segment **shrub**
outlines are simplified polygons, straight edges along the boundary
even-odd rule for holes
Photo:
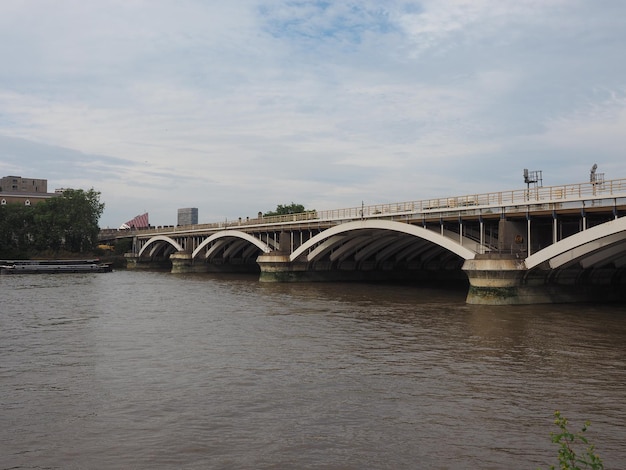
[[[588,439],[584,435],[590,425],[587,420],[579,433],[574,433],[570,432],[567,427],[568,421],[559,411],[554,411],[555,423],[561,431],[556,433],[551,433],[552,442],[559,445],[558,456],[558,470],[580,470],[584,469],[603,470],[604,466],[600,457],[595,451],[595,446],[589,443]],[[581,446],[585,447],[582,453],[579,449],[576,453],[576,448]],[[553,465],[549,470],[554,470],[557,468]]]

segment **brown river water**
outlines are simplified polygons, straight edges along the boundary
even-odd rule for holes
[[[559,305],[492,307],[465,305],[465,291],[402,285],[348,284],[265,284],[246,276],[180,275],[150,272],[117,271],[104,274],[31,275],[0,276],[0,469],[537,469],[556,464],[557,446],[550,441],[555,410],[561,410],[576,431],[589,419],[592,423],[586,435],[594,443],[607,469],[626,468],[626,305]]]

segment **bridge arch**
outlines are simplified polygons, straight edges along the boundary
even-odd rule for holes
[[[224,230],[210,236],[201,243],[192,253],[192,259],[194,259],[204,252],[204,258],[209,259],[215,255],[220,250],[224,253],[230,253],[239,252],[247,246],[255,248],[249,252],[260,250],[264,253],[269,253],[271,249],[268,244],[257,238],[245,232],[234,230]]]
[[[464,260],[473,259],[476,254],[475,249],[471,249],[441,234],[422,227],[400,222],[376,219],[347,222],[328,229],[316,235],[295,250],[290,256],[290,261],[305,261],[311,264],[324,258],[331,263],[337,263],[349,258],[354,263],[373,262],[380,266],[392,258],[400,258],[410,261],[419,258],[423,264],[436,258],[442,260],[449,258]]]
[[[141,258],[147,251],[151,259],[158,251],[169,245],[170,250],[181,252],[185,249],[177,242],[173,239],[167,236],[163,235],[158,235],[151,238],[146,242],[138,253],[138,257]],[[168,251],[166,247],[166,251]]]
[[[527,269],[563,269],[577,264],[584,269],[612,262],[620,267],[626,265],[626,217],[622,217],[595,226],[565,238],[556,243],[545,248],[526,258],[525,263]]]

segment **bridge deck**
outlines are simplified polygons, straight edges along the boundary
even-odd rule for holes
[[[138,236],[143,238],[161,234],[185,234],[209,233],[227,229],[236,229],[246,231],[257,231],[263,228],[274,232],[286,227],[290,230],[325,229],[342,222],[361,219],[380,219],[398,220],[411,223],[460,220],[473,221],[506,217],[516,218],[553,216],[556,212],[559,216],[580,215],[582,211],[589,214],[604,212],[623,213],[626,209],[626,179],[617,179],[596,183],[583,183],[440,198],[404,202],[357,206],[349,208],[308,212],[250,219],[246,218],[223,222],[182,226],[164,226],[130,230],[103,229],[100,233],[99,240],[108,240]]]

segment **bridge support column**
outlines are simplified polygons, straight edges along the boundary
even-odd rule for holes
[[[206,270],[204,266],[196,267],[193,262],[192,254],[187,252],[177,252],[171,254],[169,258],[172,264],[171,273],[180,274],[184,273],[201,272],[205,272]]]
[[[506,305],[536,303],[542,300],[532,300],[528,290],[522,284],[526,270],[523,260],[510,255],[503,255],[485,254],[478,255],[472,260],[466,260],[462,268],[467,275],[470,283],[467,299],[467,303],[472,304],[497,305]]]
[[[132,269],[136,270],[145,269],[154,269],[153,263],[149,261],[143,260],[138,257],[135,253],[124,253],[124,257],[126,261],[126,265],[127,269]]]
[[[301,281],[306,275],[306,264],[302,263],[290,262],[289,255],[282,252],[275,252],[262,255],[257,258],[257,262],[261,270],[259,281],[263,282],[294,282]]]
[[[468,304],[499,305],[592,302],[623,301],[625,297],[623,293],[626,282],[626,276],[622,277],[619,270],[613,268],[595,269],[572,268],[554,272],[547,269],[528,271],[523,260],[510,256],[486,254],[477,255],[475,259],[465,261],[462,269],[468,277],[470,286],[466,300]]]
[[[137,265],[138,260],[138,256],[136,254],[132,253],[126,253],[125,252],[124,257],[126,261],[126,267],[129,269],[135,269]]]

